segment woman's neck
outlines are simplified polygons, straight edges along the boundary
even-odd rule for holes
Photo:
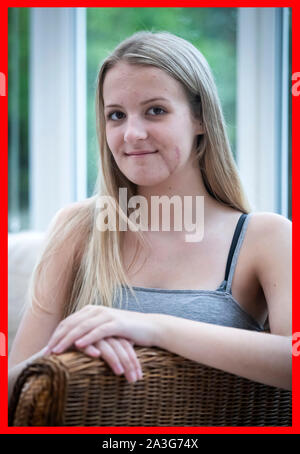
[[[183,171],[172,174],[169,178],[157,185],[153,186],[138,186],[137,195],[142,197],[147,204],[146,222],[148,226],[155,225],[159,222],[159,230],[163,230],[162,225],[163,220],[167,226],[170,225],[170,231],[175,231],[180,219],[182,220],[182,231],[186,230],[184,226],[186,220],[186,228],[189,222],[196,222],[195,216],[201,216],[210,217],[221,206],[208,192],[204,184],[199,165],[189,166],[189,167]],[[157,205],[160,206],[159,220],[157,219],[158,213]],[[203,222],[201,218],[196,221]],[[201,207],[203,203],[203,211]]]

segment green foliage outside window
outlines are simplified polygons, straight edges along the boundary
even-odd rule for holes
[[[8,190],[8,209],[9,213],[8,220],[8,229],[13,232],[29,228],[29,161],[28,138],[29,127],[28,120],[28,112],[29,60],[29,8],[8,8],[8,177],[9,181]]]

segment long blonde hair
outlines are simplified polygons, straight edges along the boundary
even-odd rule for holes
[[[80,253],[74,256],[73,274],[67,277],[73,281],[66,292],[64,317],[88,304],[101,304],[113,307],[122,295],[122,286],[128,287],[134,296],[134,291],[127,280],[121,255],[123,231],[100,231],[96,224],[97,212],[97,196],[102,195],[115,202],[109,208],[116,209],[117,217],[121,216],[130,224],[128,213],[124,213],[118,203],[119,189],[126,188],[128,199],[137,194],[137,187],[122,174],[115,162],[106,140],[103,100],[103,83],[108,70],[121,61],[136,65],[149,65],[162,69],[182,84],[194,115],[201,120],[204,128],[204,134],[198,137],[196,155],[204,184],[209,194],[222,204],[247,214],[251,210],[243,190],[234,159],[230,148],[220,102],[212,73],[204,56],[192,44],[181,38],[167,32],[137,32],[117,46],[113,53],[106,58],[100,68],[97,79],[96,102],[96,122],[100,153],[100,167],[93,197],[89,199],[89,203],[69,216],[63,226],[58,226],[49,237],[33,276],[31,290],[34,297],[35,284],[55,248],[57,252],[71,231],[81,232]],[[146,243],[141,232],[137,232],[137,247]]]

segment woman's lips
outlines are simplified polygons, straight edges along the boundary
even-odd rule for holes
[[[157,150],[153,151],[142,150],[140,151],[136,151],[129,153],[124,153],[128,156],[135,157],[141,157],[146,155],[153,154],[157,153]]]

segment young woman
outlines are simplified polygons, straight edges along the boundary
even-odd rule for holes
[[[246,200],[229,146],[218,96],[208,64],[200,52],[188,42],[168,33],[139,32],[121,43],[104,62],[99,72],[96,102],[97,123],[101,156],[100,187],[93,197],[60,210],[51,223],[43,251],[32,276],[30,301],[13,344],[9,360],[9,391],[21,370],[37,357],[47,354],[60,354],[71,348],[80,350],[91,356],[102,356],[116,374],[123,374],[132,382],[143,377],[133,345],[160,347],[200,363],[270,385],[291,389],[291,337],[292,333],[291,256],[291,221],[277,214],[252,212]],[[148,228],[156,219],[151,206],[153,198],[165,196],[170,200],[175,196],[184,203],[187,197],[204,199],[203,234],[200,241],[185,241],[189,232],[185,225],[180,229],[175,228],[177,212],[170,210],[170,228],[135,230],[130,211],[130,203],[137,195],[146,202],[145,224]],[[100,197],[107,196],[107,214],[115,212],[117,221],[127,222],[128,228],[109,228],[101,213]],[[119,199],[119,189],[126,189],[128,206],[122,209]],[[263,330],[267,320],[270,332]]]

